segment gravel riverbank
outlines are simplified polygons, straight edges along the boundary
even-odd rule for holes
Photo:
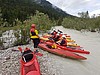
[[[0,70],[0,75],[20,75],[20,61],[19,61],[21,57],[21,55],[20,51],[18,51],[17,47],[18,49],[17,45],[16,47],[9,48],[5,50],[0,50],[0,65],[1,63]],[[38,61],[40,65],[41,70],[41,74],[44,75],[56,75],[55,72],[56,74],[56,69],[53,68],[54,65],[52,63],[51,54],[49,54],[49,53],[44,51],[40,49],[38,50],[44,55],[41,57],[38,56]],[[23,49],[26,47],[32,48],[32,44],[27,45],[21,46]]]

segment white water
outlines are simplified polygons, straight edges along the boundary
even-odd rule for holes
[[[59,27],[56,27],[56,29],[60,29],[61,30],[65,33],[66,33],[71,36],[72,39],[77,41],[75,42],[84,48],[84,49],[89,51],[92,52],[88,55],[84,54],[80,54],[82,55],[88,58],[86,59],[88,60],[77,61],[79,60],[74,60],[66,58],[64,58],[54,55],[50,55],[51,61],[52,65],[53,63],[53,68],[56,73],[54,74],[57,75],[100,75],[100,34],[91,32],[84,32],[82,33],[78,31],[69,29],[66,29],[61,26],[57,26]]]

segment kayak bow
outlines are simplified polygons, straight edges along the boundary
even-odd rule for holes
[[[20,62],[21,66],[20,67],[21,75],[41,75],[40,72],[40,68],[37,58],[36,54],[30,50],[27,50],[27,53],[26,51],[22,53],[22,58],[21,56]],[[17,48],[21,51],[22,51],[22,48],[21,47]]]

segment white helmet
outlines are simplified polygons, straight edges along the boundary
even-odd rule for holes
[[[64,38],[66,38],[66,36],[64,35],[61,36]]]

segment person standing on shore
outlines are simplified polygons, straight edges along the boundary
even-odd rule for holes
[[[38,52],[38,45],[40,42],[40,38],[38,34],[38,31],[36,29],[36,25],[34,24],[32,24],[30,30],[30,37],[32,40],[34,44],[34,52]]]

